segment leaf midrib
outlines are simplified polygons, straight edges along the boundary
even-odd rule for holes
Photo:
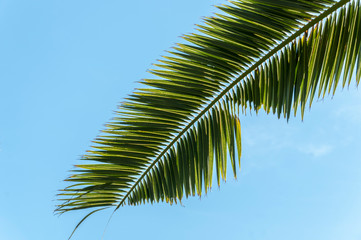
[[[265,62],[272,56],[276,53],[294,40],[302,34],[332,13],[336,11],[340,8],[352,0],[341,0],[333,5],[294,33],[274,48],[261,58],[231,83],[229,86],[219,93],[219,95],[212,100],[195,118],[186,125],[183,129],[163,150],[158,156],[147,168],[127,192],[125,196],[121,200],[114,211],[114,212],[122,205],[132,192],[135,188],[143,179],[148,173],[161,159],[164,155],[188,130],[216,104],[218,103],[220,99],[226,95],[231,89],[249,74]]]

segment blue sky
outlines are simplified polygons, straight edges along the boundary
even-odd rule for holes
[[[146,70],[179,40],[181,34],[193,32],[195,23],[201,23],[201,17],[211,15],[215,10],[211,5],[225,2],[220,0],[174,1],[159,0],[151,1],[140,0],[128,1],[71,1],[65,0],[42,1],[0,0],[0,160],[1,166],[0,183],[0,240],[18,240],[67,239],[76,224],[87,213],[81,211],[58,216],[53,215],[57,190],[65,186],[63,182],[72,166],[88,148],[106,122],[110,120],[118,103],[138,86],[137,81],[148,76]],[[196,197],[184,201],[183,206],[160,204],[120,208],[113,217],[103,239],[279,239],[361,239],[361,150],[360,146],[361,126],[361,93],[353,83],[348,90],[339,90],[333,98],[328,97],[315,103],[302,122],[299,117],[291,118],[289,122],[261,112],[258,116],[248,114],[241,118],[242,126],[243,148],[242,169],[236,182],[229,173],[227,182],[200,199]],[[73,239],[100,239],[111,212],[106,211],[90,217],[79,229]]]

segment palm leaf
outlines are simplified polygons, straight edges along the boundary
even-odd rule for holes
[[[81,209],[115,207],[115,210],[126,204],[135,205],[142,203],[163,201],[174,203],[185,197],[206,193],[211,187],[214,173],[220,186],[221,179],[226,179],[227,163],[231,164],[234,177],[240,164],[241,150],[241,126],[239,118],[239,108],[244,112],[248,109],[258,111],[262,108],[267,112],[288,119],[292,112],[303,114],[307,106],[312,104],[314,97],[322,98],[326,94],[334,94],[341,80],[343,87],[349,85],[354,74],[358,85],[361,75],[361,4],[359,0],[237,0],[228,5],[219,6],[221,13],[205,20],[205,26],[199,26],[199,33],[184,36],[187,42],[176,46],[172,52],[157,63],[152,71],[155,78],[142,81],[145,88],[134,91],[120,107],[102,135],[95,140],[92,149],[81,159],[88,161],[73,170],[74,174],[66,180],[72,183],[58,194],[62,202],[55,211],[61,213]]]

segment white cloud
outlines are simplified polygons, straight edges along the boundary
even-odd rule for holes
[[[321,145],[307,145],[298,147],[297,150],[301,152],[306,154],[310,154],[315,157],[318,157],[323,156],[328,154],[332,151],[333,147],[331,145],[323,144]]]
[[[340,97],[340,101],[343,100],[341,103],[344,103],[338,105],[333,112],[335,117],[344,119],[350,121],[354,123],[359,123],[361,120],[361,91],[356,91],[358,90],[353,89],[353,91],[347,91],[345,96]]]

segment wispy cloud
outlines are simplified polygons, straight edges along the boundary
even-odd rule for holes
[[[319,140],[319,135],[323,133],[316,132],[310,137],[305,138],[300,131],[302,131],[302,126],[295,126],[285,125],[280,128],[274,128],[273,131],[266,130],[263,126],[258,128],[257,130],[251,128],[249,132],[250,132],[245,139],[244,144],[251,148],[258,146],[262,146],[262,151],[266,152],[271,151],[284,151],[299,152],[303,154],[307,154],[315,157],[319,157],[324,156],[332,152],[334,148],[333,144],[332,144],[325,139],[321,143]],[[304,137],[299,138],[298,136],[302,136]]]
[[[297,147],[297,150],[301,152],[306,154],[310,154],[315,157],[318,157],[323,156],[328,154],[332,151],[333,147],[331,145],[325,144],[321,144],[319,145],[306,145]]]
[[[345,104],[339,105],[338,105],[337,109],[336,107],[333,113],[335,117],[342,118],[352,122],[357,122],[358,124],[361,120],[361,92],[359,91],[355,91],[355,90],[351,92],[346,92],[351,95],[346,98],[346,96]]]

